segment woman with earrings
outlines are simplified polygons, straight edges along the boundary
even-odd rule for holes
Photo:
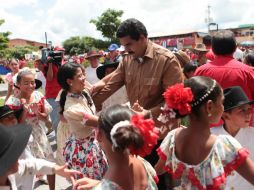
[[[224,108],[223,105],[224,98],[222,89],[215,80],[206,77],[198,76],[188,79],[182,84],[178,84],[168,88],[164,94],[166,105],[163,113],[164,119],[177,118],[181,118],[188,115],[190,123],[188,127],[180,127],[168,133],[157,151],[160,158],[155,167],[158,174],[169,172],[173,177],[173,189],[199,190],[210,189],[225,189],[226,182],[226,178],[231,172],[235,170],[242,176],[251,183],[254,184],[254,165],[249,156],[249,152],[244,148],[232,136],[222,135],[217,136],[210,133],[209,124],[218,122],[222,116]]]
[[[104,154],[100,148],[95,138],[95,127],[97,126],[98,118],[95,114],[95,107],[90,95],[86,89],[86,82],[85,71],[82,65],[73,63],[67,63],[59,68],[58,75],[58,81],[61,86],[63,90],[61,94],[60,100],[60,104],[61,108],[60,114],[62,114],[67,121],[70,128],[71,135],[66,143],[64,150],[64,157],[70,168],[80,171],[84,175],[80,176],[76,176],[76,180],[77,179],[84,176],[89,177],[93,179],[101,179],[105,173],[107,169],[107,163]]]

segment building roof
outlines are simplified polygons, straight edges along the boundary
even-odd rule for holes
[[[173,36],[182,35],[186,34],[197,33],[201,36],[208,34],[204,32],[200,32],[193,30],[177,30],[179,31],[169,32],[157,32],[153,33],[147,37],[151,38],[155,38],[162,37]]]
[[[45,44],[45,42],[39,42],[31,40],[24,39],[20,38],[15,38],[8,40],[10,41],[19,40],[29,42],[38,43]]]
[[[254,26],[254,24],[241,24],[243,25],[239,25],[238,28],[253,28]]]

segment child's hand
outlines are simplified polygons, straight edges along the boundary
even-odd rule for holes
[[[39,120],[46,121],[44,122],[48,121],[48,114],[47,113],[43,113],[39,111],[38,111],[37,115],[39,118]]]
[[[74,184],[75,179],[74,181],[73,176],[77,175],[81,175],[83,176],[81,172],[74,170],[69,169],[67,168],[67,164],[66,164],[62,166],[56,165],[55,164],[54,171],[55,169],[55,174],[59,175],[66,178],[66,179],[71,180]]]
[[[32,112],[36,115],[39,115],[39,108],[38,104],[34,103],[30,104],[29,108],[30,108]]]
[[[91,189],[96,186],[96,185],[100,183],[100,181],[98,180],[92,179],[85,177],[81,179],[80,179],[75,182],[75,184],[73,184],[73,189],[76,190],[87,190]]]
[[[141,112],[145,109],[139,104],[138,99],[133,105],[132,107],[133,111],[137,112]]]
[[[23,105],[23,112],[26,113],[29,111],[29,103],[28,105],[26,99],[21,98],[20,101],[21,105]]]
[[[149,110],[144,109],[140,104],[139,104],[138,99],[133,105],[131,109],[137,114],[141,114],[142,115],[146,118],[151,118],[152,116],[151,115],[151,111]]]

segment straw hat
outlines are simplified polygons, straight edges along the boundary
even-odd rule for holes
[[[85,58],[88,59],[94,57],[100,57],[101,56],[99,52],[95,50],[92,50],[88,52]]]
[[[190,62],[190,58],[184,51],[180,50],[174,53],[179,61],[182,67]]]
[[[195,48],[193,49],[196,51],[203,52],[207,52],[210,50],[207,50],[204,44],[196,44]]]

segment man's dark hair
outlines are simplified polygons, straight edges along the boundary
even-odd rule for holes
[[[211,46],[212,42],[212,37],[209,35],[205,35],[203,38],[203,44],[205,44],[205,46]]]
[[[148,36],[147,31],[143,23],[136,19],[132,18],[130,19],[128,19],[121,23],[118,29],[116,34],[118,38],[127,37],[125,36],[130,36],[130,38],[137,41],[140,37],[140,35],[144,35],[146,37]]]
[[[219,55],[229,55],[234,53],[236,49],[236,41],[233,32],[228,30],[224,30],[217,32],[212,38],[212,49],[214,53],[214,54]]]
[[[244,59],[246,64],[250,65],[250,66],[254,67],[254,53],[251,52],[247,54]]]

